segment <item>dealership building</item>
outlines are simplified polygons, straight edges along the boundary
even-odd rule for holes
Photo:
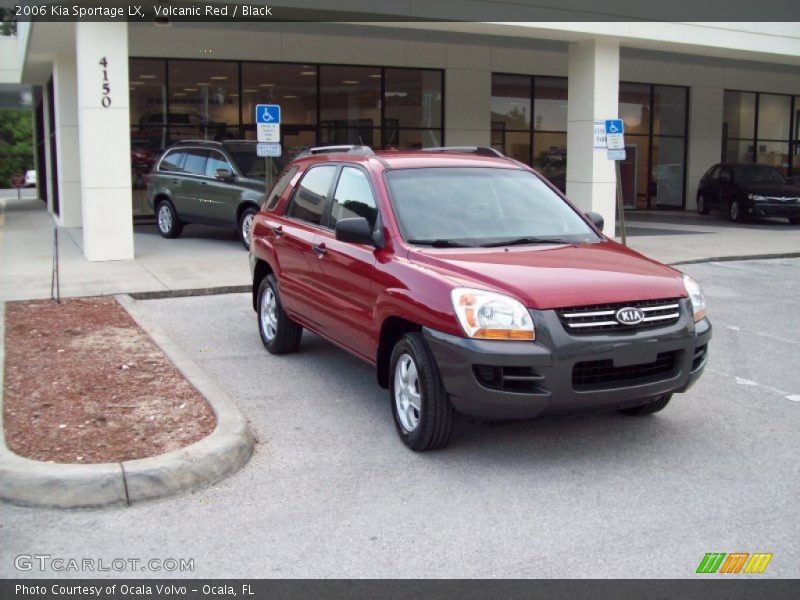
[[[640,210],[694,210],[698,180],[720,160],[771,164],[788,176],[800,175],[800,26],[796,23],[560,22],[358,22],[345,23],[143,22],[19,23],[17,36],[0,38],[0,83],[35,85],[36,157],[41,196],[59,226],[82,229],[84,254],[89,261],[134,259],[133,219],[149,214],[144,190],[147,174],[162,149],[180,139],[255,139],[255,104],[272,103],[282,106],[281,140],[286,158],[312,145],[362,143],[376,148],[416,148],[445,145],[490,146],[541,171],[583,209],[602,213],[609,233],[614,231],[616,182],[615,165],[596,143],[596,123],[618,117],[624,120],[626,155],[619,168],[625,208]]]

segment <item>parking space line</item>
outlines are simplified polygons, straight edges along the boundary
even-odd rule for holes
[[[759,383],[755,381],[747,379],[722,371],[708,367],[706,367],[706,371],[726,377],[733,378],[738,385],[757,387],[774,393],[782,396],[786,399],[797,402],[800,402],[800,395],[796,395],[784,390],[767,385]]]

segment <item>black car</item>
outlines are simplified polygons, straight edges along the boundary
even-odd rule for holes
[[[706,215],[713,209],[724,210],[733,222],[742,222],[751,216],[758,217],[786,217],[791,224],[800,224],[800,186],[791,183],[773,166],[750,163],[723,163],[715,165],[708,170],[700,181],[697,194],[697,209],[700,214]]]

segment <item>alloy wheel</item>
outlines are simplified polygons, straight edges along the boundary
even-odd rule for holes
[[[416,365],[410,354],[404,353],[397,362],[394,377],[394,398],[398,417],[404,430],[409,433],[413,432],[419,424],[422,399],[419,378]]]
[[[242,221],[242,238],[247,246],[249,246],[251,242],[251,232],[254,216],[251,212],[244,217]]]
[[[277,313],[277,300],[274,292],[272,288],[267,286],[262,293],[260,307],[260,320],[262,331],[267,341],[271,341],[276,336],[278,324]]]
[[[173,221],[172,213],[169,207],[166,203],[162,203],[158,210],[158,226],[161,232],[167,233],[171,230]]]

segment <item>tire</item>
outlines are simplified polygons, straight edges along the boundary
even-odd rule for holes
[[[703,195],[698,195],[697,200],[697,212],[701,215],[709,215],[710,210],[707,204]]]
[[[240,240],[246,249],[250,249],[252,222],[254,215],[259,211],[254,207],[247,207],[240,214],[238,222],[238,235]]]
[[[643,416],[653,414],[660,411],[666,407],[670,401],[672,394],[664,394],[651,402],[630,408],[620,410],[624,414],[631,416]]]
[[[392,414],[398,434],[407,447],[418,452],[441,449],[447,445],[451,437],[455,418],[455,412],[448,398],[434,357],[420,333],[407,333],[394,347],[390,363],[390,393]]]
[[[797,225],[800,224],[800,217],[789,217],[788,219],[789,223],[793,225]]]
[[[744,209],[739,201],[734,200],[730,203],[729,208],[729,217],[731,221],[737,223],[743,223],[746,219],[746,215]]]
[[[183,224],[180,220],[172,204],[167,200],[161,200],[156,207],[156,222],[158,230],[161,236],[165,238],[177,238],[182,233]]]
[[[257,318],[259,331],[262,343],[270,354],[281,354],[292,353],[298,349],[301,340],[303,327],[295,323],[284,313],[279,299],[277,283],[273,275],[263,278],[259,287]]]

